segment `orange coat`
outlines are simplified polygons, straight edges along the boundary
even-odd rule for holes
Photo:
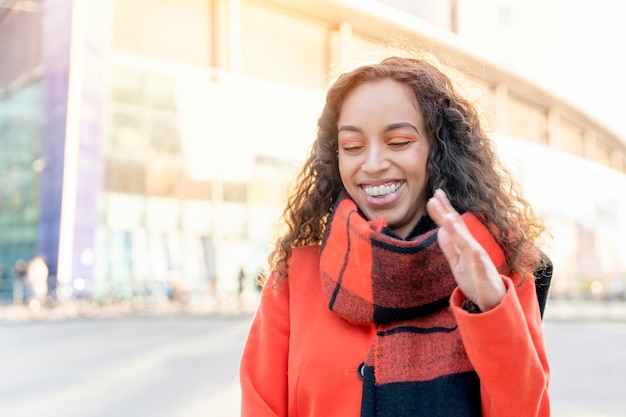
[[[241,360],[240,375],[242,394],[242,417],[288,416],[293,417],[355,417],[360,415],[362,383],[357,374],[357,368],[365,358],[375,336],[375,327],[352,324],[328,309],[319,279],[319,245],[294,249],[290,262],[289,279],[282,285],[273,287],[270,279],[263,290],[261,302],[253,320]],[[485,313],[471,314],[460,308],[465,297],[458,287],[453,293],[450,303],[457,321],[466,351],[481,381],[483,417],[547,417],[551,414],[548,394],[549,368],[545,350],[539,309],[532,277],[528,278],[522,286],[515,287],[509,278],[503,276],[507,289],[507,294],[499,306]]]

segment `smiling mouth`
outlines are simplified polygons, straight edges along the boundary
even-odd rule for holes
[[[375,186],[364,186],[362,187],[365,192],[368,196],[375,197],[383,197],[393,193],[397,191],[404,183],[403,181]]]

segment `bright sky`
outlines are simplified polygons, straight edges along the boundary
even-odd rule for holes
[[[465,27],[461,27],[463,37],[480,51],[511,68],[525,77],[545,87],[571,102],[626,139],[626,50],[622,44],[626,39],[626,1],[619,0],[461,0],[460,5],[465,13],[475,13]],[[508,16],[497,15],[503,4],[511,11],[507,26],[500,22]],[[485,16],[485,10],[490,10],[491,16]]]

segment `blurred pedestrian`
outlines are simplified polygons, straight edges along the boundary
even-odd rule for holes
[[[238,307],[240,311],[244,309],[245,305],[244,300],[245,280],[246,276],[245,270],[243,266],[240,266],[238,273],[237,279],[238,289],[238,297],[237,299]]]
[[[28,281],[33,291],[33,298],[29,303],[32,309],[37,309],[43,305],[44,305],[48,292],[48,280],[49,270],[43,255],[38,255],[28,263],[27,272]]]
[[[328,91],[316,138],[284,211],[285,231],[270,257],[271,271],[243,353],[241,364],[242,416],[432,416],[547,417],[550,413],[548,392],[549,368],[542,332],[540,306],[535,289],[533,271],[542,267],[542,257],[535,244],[545,229],[500,161],[473,105],[458,93],[449,78],[430,60],[392,57],[375,64],[362,66],[339,77]]]
[[[16,279],[14,289],[14,302],[21,304],[27,304],[29,299],[30,299],[31,293],[30,285],[27,279],[27,272],[28,264],[24,259],[20,258],[16,260],[13,269],[13,273]]]
[[[238,278],[238,294],[239,298],[241,298],[244,290],[245,276],[245,271],[243,267],[239,267]]]

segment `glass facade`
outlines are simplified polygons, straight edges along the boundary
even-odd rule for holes
[[[24,13],[12,10],[3,5],[0,9],[0,55],[2,59],[2,65],[0,65],[0,91],[31,73],[38,70],[41,66],[43,50],[40,36],[42,28],[42,18],[41,13]]]
[[[0,287],[3,302],[13,301],[13,267],[18,259],[31,260],[37,253],[37,228],[39,220],[39,175],[45,167],[45,160],[40,158],[42,107],[42,87],[40,83],[34,83],[23,88],[0,100],[0,150],[0,171],[2,175],[0,186]]]
[[[210,69],[198,69],[190,73],[187,67],[152,61],[150,70],[142,63],[125,61],[122,55],[111,66],[104,143],[105,170],[94,259],[94,294],[97,299],[113,299],[139,297],[164,297],[176,288],[183,288],[189,296],[204,293],[214,280],[223,292],[236,291],[236,273],[240,266],[253,274],[265,263],[275,222],[279,215],[277,202],[283,201],[291,172],[290,161],[305,154],[313,132],[314,110],[304,116],[294,113],[294,105],[314,109],[321,98],[319,91],[282,86],[254,77],[235,77],[215,82]]]

